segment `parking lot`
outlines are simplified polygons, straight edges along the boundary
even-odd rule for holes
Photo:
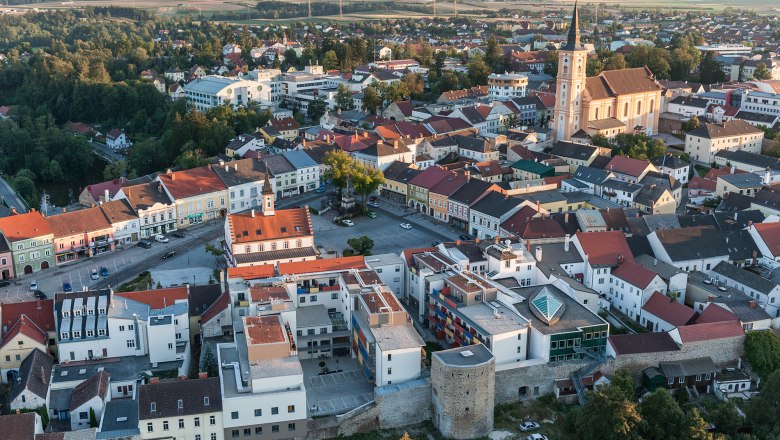
[[[319,360],[307,360],[301,361],[304,372],[304,378],[309,406],[309,416],[319,415],[342,414],[373,400],[373,386],[368,380],[359,365],[357,360],[346,357],[339,357],[339,368],[343,372],[324,374],[320,374]],[[335,362],[331,357],[327,362],[330,368],[335,368]]]

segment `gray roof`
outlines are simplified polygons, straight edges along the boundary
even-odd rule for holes
[[[469,179],[464,185],[449,197],[449,200],[469,206],[475,203],[474,201],[487,191],[492,185],[492,183],[477,179]]]
[[[712,374],[717,372],[717,368],[710,357],[700,357],[702,358],[684,359],[686,360],[663,362],[659,362],[659,367],[663,375],[667,378],[675,378],[693,376],[697,375]]]
[[[10,400],[15,400],[24,390],[28,390],[39,397],[45,400],[49,387],[49,383],[54,361],[52,357],[39,349],[35,348],[26,356],[22,362],[18,372],[18,381],[13,384]]]
[[[757,174],[751,173],[742,173],[740,174],[729,174],[720,176],[717,178],[726,182],[738,188],[745,189],[754,188],[763,186],[763,182],[762,177]]]
[[[323,304],[318,304],[316,305],[310,305],[296,308],[296,325],[298,328],[321,327],[332,325],[326,308]]]
[[[556,156],[578,160],[587,160],[597,151],[598,147],[590,145],[587,145],[571,142],[560,141],[555,143],[550,153]]]
[[[767,312],[760,307],[750,307],[750,303],[753,299],[734,287],[724,286],[722,282],[717,285],[714,283],[705,283],[705,280],[711,280],[708,275],[699,271],[691,271],[688,276],[688,284],[694,285],[704,292],[696,294],[694,289],[688,289],[686,296],[686,302],[689,297],[691,302],[704,302],[709,301],[709,297],[713,297],[712,303],[723,305],[738,318],[741,322],[746,323],[771,319]]]
[[[666,263],[646,254],[643,254],[635,257],[636,262],[646,268],[658,274],[663,280],[669,280],[672,276],[683,273],[685,272],[670,264]]]
[[[524,200],[506,196],[498,192],[491,192],[484,197],[472,206],[471,210],[496,218],[499,218],[519,205]]]
[[[778,284],[755,273],[738,267],[725,261],[722,261],[712,269],[712,272],[723,277],[744,285],[764,294],[768,294],[779,285]]]
[[[262,161],[256,158],[247,158],[226,163],[222,166],[213,166],[212,168],[226,186],[230,187],[252,182],[263,182],[265,178],[265,168]]]
[[[144,420],[216,412],[222,412],[222,397],[220,389],[220,379],[216,377],[201,379],[178,380],[141,385],[138,390],[139,410],[139,419]],[[151,403],[155,403],[156,410],[151,412]],[[178,400],[182,401],[182,409],[178,407]],[[204,399],[208,397],[208,405]]]
[[[494,361],[492,353],[482,344],[476,344],[469,346],[456,348],[434,352],[432,355],[438,358],[446,365],[450,367],[472,367]]]
[[[732,163],[741,163],[766,169],[767,168],[776,170],[780,170],[780,158],[771,157],[761,154],[754,153],[743,150],[730,151],[725,149],[717,152],[715,156],[717,157],[721,157]]]
[[[671,104],[675,104],[704,109],[708,107],[709,103],[708,99],[704,99],[688,96],[678,96],[668,103]]]
[[[571,332],[576,332],[585,327],[601,325],[607,325],[607,323],[598,316],[557,288],[551,285],[536,286],[521,288],[516,288],[512,290],[525,298],[525,301],[514,304],[515,309],[525,318],[531,323],[531,327],[544,334],[557,334]],[[556,298],[562,302],[565,308],[561,316],[551,325],[537,317],[531,308],[532,306],[529,300],[546,289],[553,293]]]
[[[635,193],[639,191],[643,188],[642,185],[631,183],[621,180],[613,178],[610,178],[601,183],[603,187],[612,189],[618,191],[623,191],[633,193]]]
[[[306,168],[317,167],[318,165],[307,153],[301,150],[292,150],[292,151],[283,152],[283,156],[297,169],[302,169]]]
[[[275,176],[296,171],[295,166],[283,155],[271,155],[264,158],[264,162],[268,171]]]
[[[651,162],[658,167],[663,167],[671,169],[681,169],[690,166],[690,163],[686,162],[679,157],[671,154],[668,154],[652,159]],[[726,149],[721,151],[727,151]]]
[[[752,258],[753,251],[758,251],[754,241],[747,231],[722,231],[709,227],[692,227],[678,229],[658,230],[654,232],[673,262],[725,256],[732,260],[746,260]],[[758,256],[762,256],[759,250]]]
[[[100,431],[97,435],[97,439],[108,439],[120,437],[127,437],[140,434],[139,424],[138,401],[133,399],[117,399],[106,402],[104,409]]]

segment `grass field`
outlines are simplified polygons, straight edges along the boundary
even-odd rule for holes
[[[258,2],[249,0],[137,0],[75,0],[71,2],[49,1],[31,3],[26,5],[14,6],[15,9],[36,8],[47,8],[64,9],[91,6],[121,6],[152,10],[165,16],[208,15],[218,11],[238,11],[253,10]],[[627,9],[640,9],[653,8],[710,12],[722,10],[728,7],[754,10],[762,14],[775,14],[780,12],[780,3],[776,0],[713,0],[698,2],[686,2],[682,0],[603,0],[597,2],[609,9],[616,6]],[[530,1],[436,0],[437,16],[452,16],[461,11],[486,11],[502,9],[533,10],[558,10],[572,7],[574,0],[547,1]],[[398,10],[382,11],[375,13],[364,12],[350,14],[313,17],[318,21],[338,20],[355,21],[394,18],[427,17],[428,15],[403,10],[403,3],[432,6],[434,0],[394,0],[399,5]],[[258,20],[233,21],[237,23],[250,24],[271,22],[279,24],[300,19],[274,20]],[[321,2],[333,3],[338,0],[312,0],[312,3]],[[291,3],[306,3],[307,0],[290,0]],[[595,2],[580,5],[587,8],[594,6]],[[351,0],[342,0],[346,10]],[[375,0],[379,2],[387,2],[392,0]]]

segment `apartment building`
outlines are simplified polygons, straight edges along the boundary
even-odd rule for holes
[[[742,120],[733,120],[719,123],[707,123],[687,133],[685,140],[685,152],[690,155],[692,160],[701,163],[709,164],[715,161],[715,155],[722,150],[734,151],[741,150],[760,154],[765,132]]]
[[[161,183],[168,197],[175,202],[178,223],[177,228],[184,229],[192,225],[206,221],[224,217],[229,207],[227,187],[210,166],[195,168],[183,171],[170,171],[157,177],[157,181]]]
[[[138,393],[138,423],[141,439],[179,438],[197,440],[224,440],[222,398],[219,377],[182,380],[178,379],[161,382],[158,378],[153,378],[150,383],[139,386]]]
[[[225,77],[216,75],[208,75],[196,79],[184,85],[184,95],[187,102],[200,112],[205,112],[211,108],[226,104],[233,106],[245,106],[252,102],[256,102],[266,105],[270,105],[272,101],[272,89],[270,80],[251,80]]]
[[[4,235],[12,254],[15,275],[30,274],[51,267],[55,264],[54,241],[54,235],[49,224],[43,216],[37,210],[32,212],[0,218],[0,232]]]

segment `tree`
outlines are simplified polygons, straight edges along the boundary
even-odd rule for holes
[[[309,119],[315,123],[319,123],[320,118],[327,112],[328,105],[325,101],[320,95],[313,100],[309,104],[307,110],[307,115]]]
[[[683,131],[687,131],[686,132],[694,130],[700,126],[700,121],[696,115],[692,115],[689,120],[683,123],[682,127]]]
[[[340,64],[338,56],[334,50],[330,50],[325,52],[321,61],[322,66],[325,71],[331,70],[338,69]]]
[[[701,416],[697,408],[693,408],[687,415],[687,422],[688,426],[683,438],[687,440],[713,440],[713,436],[708,430],[708,424]]]
[[[352,95],[348,87],[344,84],[339,84],[337,93],[335,97],[336,105],[337,109],[342,110],[350,110],[354,108],[354,102],[352,98]]]
[[[366,205],[368,197],[378,189],[385,181],[383,174],[378,168],[369,168],[358,165],[353,165],[355,170],[352,176],[352,181],[355,193],[363,196],[363,205]]]
[[[206,346],[206,348],[202,358],[200,370],[206,372],[209,377],[215,377],[218,375],[217,360],[211,350],[210,346]]]
[[[704,55],[699,65],[699,81],[704,84],[722,83],[725,79],[725,75],[722,64],[716,60],[714,51],[707,51]]]
[[[382,98],[373,85],[370,85],[363,90],[362,106],[364,111],[368,112],[372,114],[376,114],[378,109],[382,104]]]
[[[780,370],[776,370],[764,380],[759,394],[751,399],[747,408],[747,419],[754,429],[754,433],[758,434],[759,438],[776,438],[780,431],[780,419],[777,414],[780,414]]]
[[[627,65],[625,58],[623,54],[617,54],[617,53],[609,56],[606,60],[604,64],[604,70],[617,70],[626,69]]]
[[[441,75],[432,87],[431,87],[435,98],[438,98],[442,93],[453,90],[457,90],[460,86],[461,80],[455,72],[448,70],[445,71],[443,71]]]
[[[218,247],[210,243],[206,243],[204,246],[204,250],[208,253],[216,257],[218,257],[224,255],[224,251]]]
[[[746,334],[744,346],[746,356],[753,370],[757,372],[764,379],[780,368],[780,339],[774,332],[767,330],[756,330]]]
[[[544,67],[544,72],[554,77],[557,77],[558,67],[558,61],[559,55],[557,51],[549,51],[546,56]]]
[[[176,164],[183,169],[190,169],[205,166],[210,162],[204,155],[202,150],[198,149],[184,151],[176,160]],[[190,140],[187,144],[191,145],[194,143]]]
[[[424,90],[424,82],[421,74],[417,73],[408,73],[402,78],[402,82],[410,98],[415,97],[419,97],[423,94]]]
[[[127,164],[125,160],[120,160],[109,163],[105,166],[103,173],[103,177],[106,181],[109,180],[125,176],[127,175]]]
[[[98,423],[94,409],[90,406],[89,413],[89,427],[92,428],[96,428],[98,427]]]
[[[38,207],[38,193],[35,184],[36,175],[27,169],[23,169],[18,171],[11,182],[11,185],[21,198],[31,207]]]
[[[597,58],[588,59],[586,63],[586,75],[590,77],[591,76],[596,76],[604,70],[604,65],[601,60]]]
[[[498,44],[494,36],[491,36],[487,43],[487,47],[485,52],[484,61],[492,70],[494,72],[501,72],[505,70],[504,55],[503,51]]]
[[[658,388],[651,394],[643,399],[639,406],[639,411],[642,417],[641,430],[643,440],[682,440],[686,439],[686,429],[688,425],[688,421],[684,412],[666,389],[662,388]]]
[[[615,373],[612,379],[611,385],[619,394],[621,398],[628,400],[633,401],[636,395],[635,391],[636,385],[633,378],[628,370],[622,369],[618,369]]]
[[[757,80],[768,80],[772,78],[771,71],[767,67],[766,63],[760,62],[756,67],[753,74],[753,78]]]
[[[612,384],[601,387],[595,391],[588,394],[588,399],[577,419],[576,430],[582,440],[640,440],[638,429],[641,421],[641,417],[634,402],[624,398],[623,392]]]
[[[744,422],[735,405],[731,399],[723,402],[718,403],[716,407],[709,411],[712,421],[718,430],[718,431],[729,435],[730,436],[734,436],[739,428],[743,426]]]
[[[355,169],[354,164],[354,159],[348,155],[345,151],[339,149],[330,151],[325,156],[324,163],[327,169],[325,173],[325,178],[332,180],[333,183],[339,190],[348,189],[351,182],[352,175]]]
[[[374,246],[374,241],[367,236],[360,236],[362,237],[351,238],[347,240],[347,244],[349,245],[352,250],[352,255],[360,255],[367,256],[371,255],[371,250]]]
[[[468,72],[468,77],[472,85],[474,86],[487,84],[487,79],[491,72],[490,67],[486,64],[481,55],[477,54],[474,58],[467,66]]]

